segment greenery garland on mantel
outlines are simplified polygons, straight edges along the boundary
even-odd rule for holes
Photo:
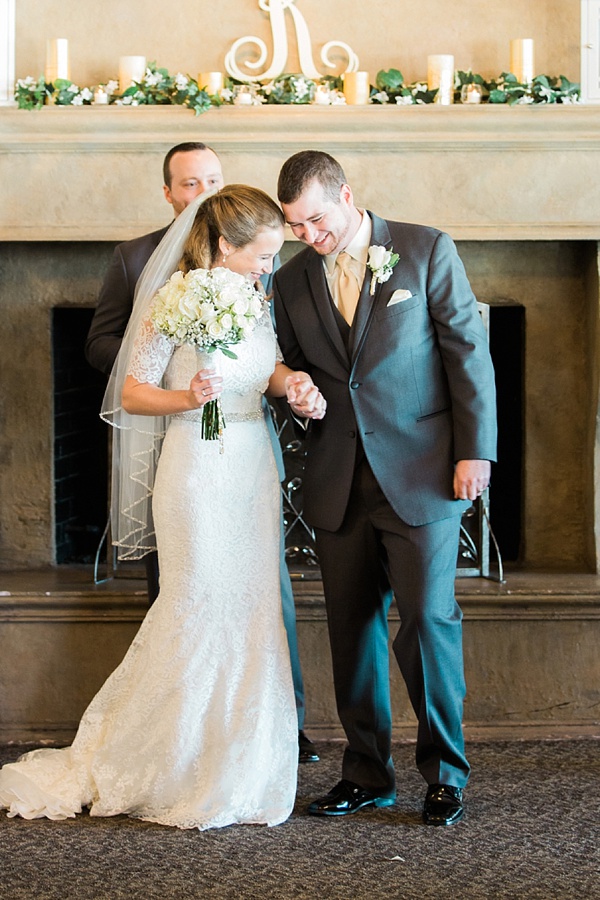
[[[17,81],[14,95],[19,109],[40,109],[43,105],[74,106],[93,105],[96,91],[102,90],[106,96],[104,103],[125,106],[154,105],[180,105],[191,109],[198,115],[218,106],[229,105],[296,104],[340,105],[345,103],[341,77],[325,77],[317,81],[295,74],[285,74],[265,84],[255,83],[248,84],[227,79],[224,89],[217,95],[208,93],[205,87],[186,74],[169,75],[168,70],[153,63],[148,64],[143,80],[134,83],[121,94],[115,81],[93,87],[81,88],[69,80],[60,79],[48,84],[42,75],[37,80],[30,76]],[[569,81],[565,76],[553,77],[538,74],[529,84],[520,83],[514,74],[503,72],[498,78],[487,81],[479,74],[457,70],[454,82],[454,102],[460,101],[463,85],[478,85],[481,95],[481,102],[493,104],[570,104],[580,102],[580,84]],[[421,105],[435,102],[437,90],[430,90],[425,82],[406,83],[400,69],[379,70],[370,92],[370,102],[374,104]]]

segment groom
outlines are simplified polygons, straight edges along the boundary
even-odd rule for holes
[[[167,231],[169,225],[159,230],[120,244],[115,249],[110,267],[102,285],[97,306],[86,341],[85,351],[88,362],[108,376],[111,372],[132,310],[136,284],[146,263]],[[176,218],[199,194],[225,185],[220,160],[212,149],[200,142],[187,142],[171,147],[163,162],[164,195]],[[280,564],[280,575],[283,616],[288,639],[299,726],[299,762],[314,762],[319,760],[314,745],[303,731],[305,711],[303,681],[297,643],[295,609],[293,593],[282,544]],[[158,593],[158,558],[155,552],[145,555],[149,602],[153,602]],[[281,480],[285,475],[280,445],[269,412],[265,416],[270,433]],[[268,283],[263,285],[268,295],[272,287]]]
[[[288,366],[309,372],[328,403],[324,420],[310,423],[304,487],[305,516],[315,529],[326,602],[338,712],[348,738],[340,783],[309,806],[311,815],[338,816],[393,804],[396,790],[392,760],[387,617],[392,586],[402,624],[393,645],[418,722],[416,763],[428,786],[422,813],[426,824],[451,826],[463,816],[462,791],[470,776],[461,727],[464,693],[461,614],[453,593],[461,514],[488,485],[496,441],[494,375],[485,334],[464,269],[450,237],[432,228],[387,221],[355,206],[352,191],[338,162],[326,153],[309,150],[295,154],[282,166],[277,191],[287,221],[296,236],[308,246],[274,274],[275,310],[279,342]]]

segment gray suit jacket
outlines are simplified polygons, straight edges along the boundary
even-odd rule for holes
[[[86,341],[85,350],[86,358],[90,365],[109,376],[120,347],[121,343],[132,309],[136,284],[145,265],[167,231],[169,226],[164,228],[117,245],[114,251],[112,260],[101,287],[97,306]]]
[[[374,296],[369,295],[371,272],[367,269],[347,351],[336,321],[321,257],[309,247],[294,257],[275,274],[274,285],[278,339],[288,366],[309,371],[329,404],[324,420],[311,422],[304,487],[306,517],[314,526],[333,531],[340,528],[349,498],[359,442],[380,485],[397,516],[414,527],[461,513],[470,504],[453,499],[453,467],[458,459],[496,459],[496,426],[494,374],[486,337],[473,294],[454,244],[448,235],[428,227],[386,221],[370,213],[372,220],[372,243],[392,249],[401,256],[388,282],[377,285]],[[411,291],[411,298],[387,306],[395,290]]]

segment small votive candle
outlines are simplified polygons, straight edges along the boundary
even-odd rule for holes
[[[328,88],[322,85],[318,85],[315,92],[314,103],[317,105],[331,105],[330,93]]]
[[[249,89],[241,88],[234,98],[234,105],[242,106],[243,105],[252,105],[252,95]]]
[[[46,50],[46,56],[45,79],[47,83],[52,83],[58,79],[70,80],[70,74],[68,54],[68,39],[52,39],[47,41]]]
[[[98,86],[94,93],[94,105],[108,105],[109,101],[109,96],[103,86]]]
[[[483,92],[481,85],[474,83],[469,84],[464,84],[461,89],[461,103],[466,104],[478,104],[482,102]]]
[[[428,56],[427,60],[428,64],[428,74],[427,81],[429,90],[438,90],[434,102],[444,105],[449,105],[453,103],[454,93],[454,55],[442,54]]]
[[[122,93],[135,82],[141,82],[144,77],[146,69],[146,58],[143,56],[124,56],[119,58],[119,90]]]
[[[347,104],[352,105],[365,105],[369,103],[370,89],[369,73],[364,71],[358,71],[356,72],[346,72],[343,76],[343,91]]]
[[[519,83],[524,84],[529,84],[533,81],[534,75],[534,44],[533,39],[528,38],[526,39],[514,39],[510,41],[510,72],[515,75]]]
[[[222,72],[203,72],[198,75],[198,85],[200,89],[204,89],[211,95],[218,95],[224,89],[224,77]]]

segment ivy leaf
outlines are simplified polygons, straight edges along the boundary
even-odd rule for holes
[[[404,80],[402,73],[397,69],[393,68],[389,70],[381,70],[377,73],[376,82],[377,87],[384,90],[392,92],[397,91],[402,87]]]

